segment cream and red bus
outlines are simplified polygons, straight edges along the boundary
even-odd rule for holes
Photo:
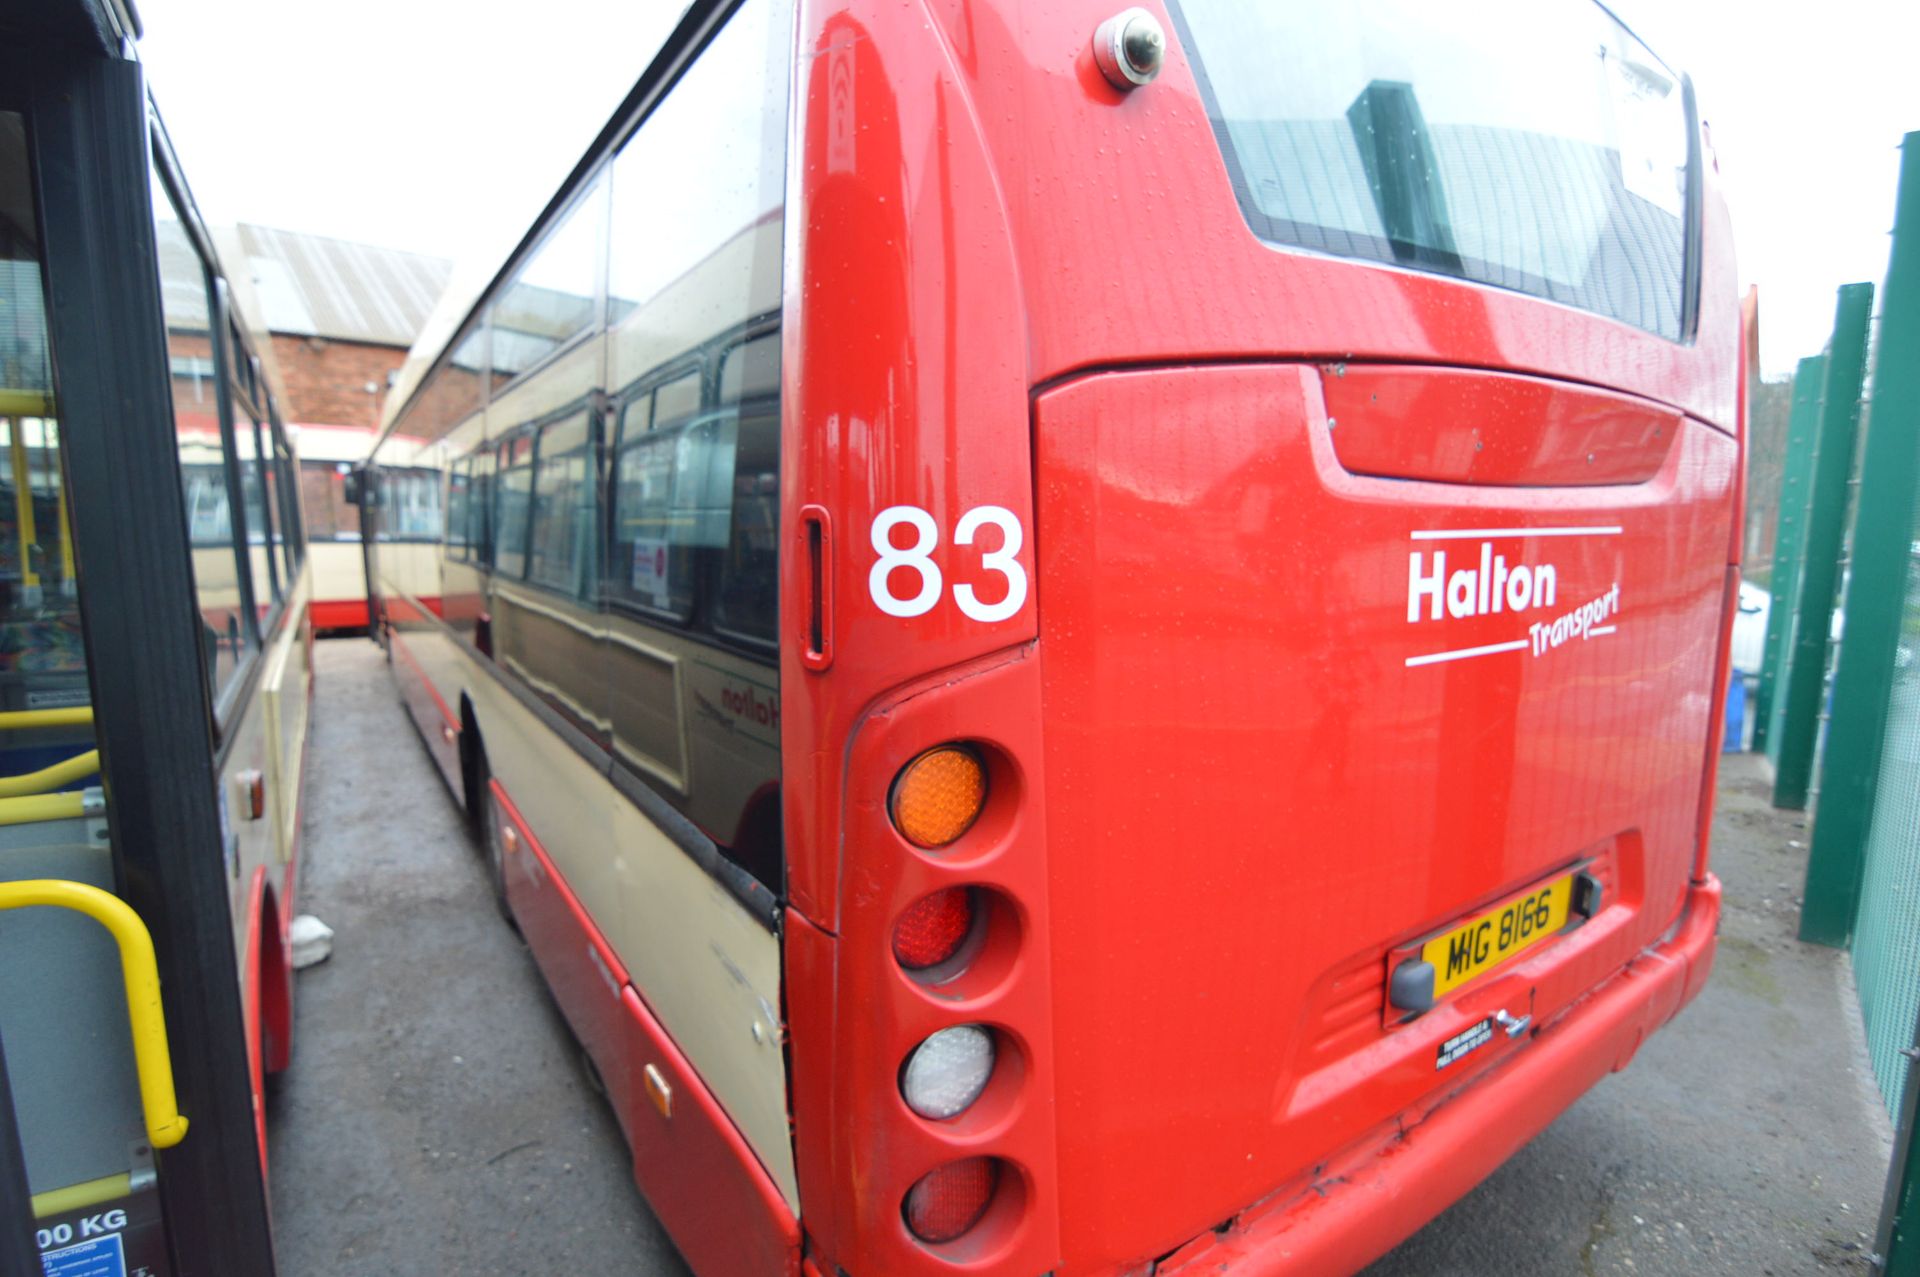
[[[0,848],[0,1273],[271,1274],[273,1263],[265,1186],[264,1075],[289,1063],[292,988],[287,935],[298,876],[302,779],[310,700],[309,583],[292,451],[281,419],[272,350],[235,298],[132,55],[139,19],[122,0],[63,0],[0,8],[0,453]]]
[[[1720,895],[1706,856],[1742,475],[1741,341],[1727,217],[1688,82],[1589,0],[1491,3],[1473,20],[1403,0],[1311,7],[1182,0],[1119,12],[1090,0],[747,0],[696,4],[490,286],[448,306],[389,398],[368,520],[399,518],[379,476],[438,473],[446,528],[433,579],[408,586],[372,546],[373,617],[408,708],[482,837],[498,892],[603,1080],[647,1199],[698,1273],[1315,1274],[1353,1271],[1463,1194],[1674,1015],[1708,977]]]
[[[310,615],[314,629],[321,633],[365,632],[368,622],[365,560],[355,475],[370,454],[377,432],[371,428],[301,423],[291,428],[299,454],[299,480],[312,580]],[[443,532],[441,509],[442,478],[437,470],[388,473],[396,513],[381,528],[386,573],[399,589],[437,610],[440,601],[434,588]]]

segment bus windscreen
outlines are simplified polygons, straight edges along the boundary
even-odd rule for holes
[[[1179,0],[1177,12],[1242,211],[1255,234],[1270,243],[1440,273],[1539,296],[1607,316],[1674,340],[1683,338],[1690,128],[1680,79],[1602,7],[1587,0],[1503,0],[1475,8],[1470,24],[1453,8],[1409,0],[1361,0],[1339,5],[1247,5],[1235,0]]]

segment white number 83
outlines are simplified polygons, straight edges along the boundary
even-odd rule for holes
[[[918,507],[901,505],[881,510],[872,523],[870,541],[877,558],[869,574],[869,592],[876,606],[886,615],[908,618],[926,614],[938,604],[943,584],[942,572],[931,556],[939,541],[939,531],[930,513]],[[963,583],[952,586],[955,603],[967,618],[984,623],[1000,622],[1017,614],[1024,605],[1028,589],[1027,574],[1016,558],[1024,543],[1021,523],[1009,509],[992,505],[972,508],[961,516],[954,528],[954,544],[969,545],[983,525],[994,525],[1002,534],[1001,548],[983,554],[982,567],[1002,574],[1008,583],[1004,599],[990,604],[980,601],[972,585]],[[918,575],[919,591],[905,599],[893,593],[890,584],[895,569],[909,569]],[[902,524],[914,529],[913,545],[901,549],[892,543],[892,531]]]

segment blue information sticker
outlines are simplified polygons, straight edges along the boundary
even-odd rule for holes
[[[122,1239],[117,1233],[41,1254],[44,1277],[127,1277]]]

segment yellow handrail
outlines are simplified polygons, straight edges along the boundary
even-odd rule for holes
[[[16,541],[18,549],[18,567],[22,584],[27,587],[38,587],[40,578],[33,565],[32,555],[38,544],[31,480],[30,461],[24,437],[24,422],[14,419],[8,430],[16,511]]]
[[[172,1148],[183,1139],[189,1122],[178,1111],[154,951],[149,932],[137,914],[120,898],[92,886],[70,881],[46,879],[0,883],[0,911],[37,905],[64,908],[85,914],[110,931],[119,949],[137,1072],[148,1138],[155,1149]]]
[[[93,721],[93,711],[91,705],[63,708],[14,711],[0,711],[0,731],[90,725]]]
[[[54,400],[50,394],[39,390],[0,386],[0,414],[12,416],[31,416],[44,417],[54,415]]]
[[[85,1209],[127,1196],[133,1191],[130,1172],[120,1172],[113,1175],[31,1195],[31,1209],[36,1219]]]
[[[0,777],[0,799],[47,793],[99,771],[99,754],[97,750],[91,750],[37,771],[10,777]]]
[[[0,798],[0,827],[58,820],[77,819],[87,815],[84,792],[72,791],[62,793]]]

